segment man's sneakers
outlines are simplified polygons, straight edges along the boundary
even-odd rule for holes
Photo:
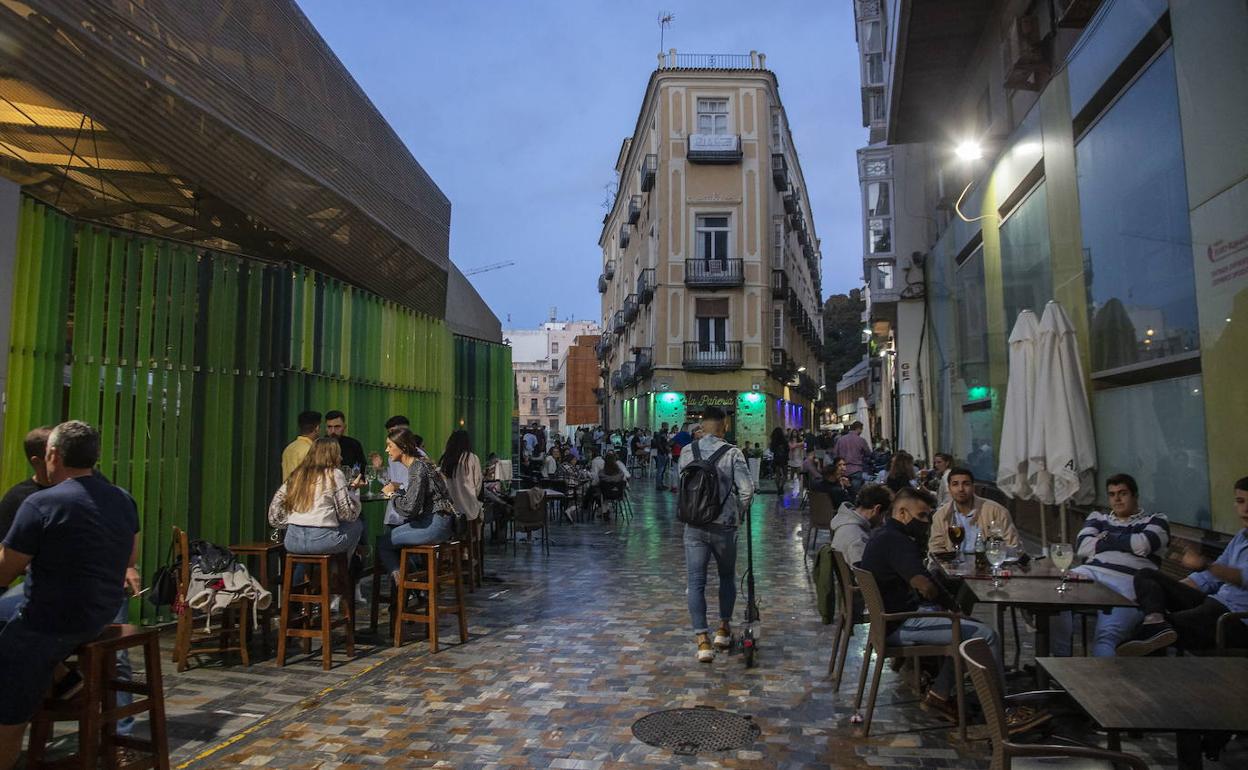
[[[732,641],[731,631],[727,623],[721,623],[714,636],[713,643],[718,650],[725,651],[731,647]]]
[[[699,662],[708,663],[713,661],[715,657],[715,649],[709,640],[704,637],[699,637],[697,645],[697,658]]]
[[[955,724],[958,720],[958,714],[956,705],[952,699],[939,696],[934,690],[929,689],[920,704],[925,709],[930,710],[944,717]]]
[[[1119,645],[1116,650],[1117,656],[1144,656],[1173,645],[1178,639],[1177,633],[1169,623],[1164,621],[1144,624],[1140,628],[1135,639]]]
[[[1007,732],[1012,736],[1024,733],[1034,729],[1050,721],[1051,713],[1025,706],[1007,708],[1006,719]]]

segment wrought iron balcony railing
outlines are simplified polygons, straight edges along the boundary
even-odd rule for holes
[[[788,277],[786,272],[782,269],[773,269],[771,277],[771,290],[773,299],[784,299],[787,293],[788,287]]]
[[[786,159],[783,153],[773,153],[771,157],[771,166],[773,183],[777,191],[783,193],[789,188],[789,176]]]
[[[690,259],[686,261],[685,276],[685,284],[689,287],[706,288],[729,287],[741,286],[744,282],[743,267],[743,259]]]
[[[619,245],[621,249],[626,249],[629,245],[631,240],[632,226],[626,223],[621,225],[619,233]]]
[[[604,269],[604,274],[607,280],[612,280],[615,275],[615,260],[607,260]]]
[[[636,294],[631,294],[626,297],[623,306],[623,311],[625,323],[631,323],[637,319],[639,311],[639,306],[638,299]]]
[[[635,366],[635,362],[631,361],[622,362],[620,373],[621,380],[624,387],[632,385],[635,381],[636,377]]]
[[[600,294],[604,294],[607,290],[608,286],[607,279],[605,274],[600,274],[597,285]]]
[[[688,341],[683,344],[683,367],[689,370],[730,370],[739,369],[743,366],[742,345],[741,341]]]
[[[657,176],[658,166],[658,158],[657,154],[647,154],[644,158],[640,170],[640,189],[644,192],[650,191],[653,187]]]
[[[626,329],[626,323],[623,311],[618,311],[613,315],[612,329],[615,334],[623,334]]]
[[[648,376],[653,372],[653,349],[650,347],[636,347],[634,351],[635,376],[639,379]]]
[[[641,215],[642,201],[642,196],[638,195],[634,195],[629,198],[627,217],[627,221],[631,224],[637,223]]]
[[[654,296],[656,285],[656,270],[652,268],[642,270],[638,278],[637,293],[641,304],[648,305],[652,300]]]

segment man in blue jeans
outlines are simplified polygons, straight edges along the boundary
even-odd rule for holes
[[[926,490],[903,488],[894,496],[890,516],[868,541],[858,567],[873,573],[882,597],[885,613],[898,613],[942,610],[959,612],[957,603],[932,577],[924,566],[920,544],[927,542],[934,499]],[[902,646],[948,644],[952,639],[953,621],[943,617],[918,617],[888,624],[887,644]],[[963,683],[954,681],[953,660],[946,658],[925,696],[922,704],[956,722],[958,717],[953,689]],[[981,638],[987,641],[999,668],[1001,664],[1001,640],[991,627],[968,617],[960,617],[961,639]],[[1049,715],[1029,708],[1008,709],[1007,726],[1012,735],[1027,730],[1047,720]]]
[[[731,643],[730,620],[735,606],[737,581],[735,571],[737,536],[737,527],[753,496],[753,485],[746,460],[740,449],[725,442],[726,415],[719,407],[706,407],[702,422],[702,434],[696,443],[700,457],[709,459],[721,447],[729,447],[716,464],[720,486],[720,496],[723,502],[719,518],[705,527],[685,526],[683,538],[687,569],[687,603],[697,644],[697,658],[701,663],[714,661],[716,648],[726,651]],[[719,580],[719,612],[720,624],[712,643],[706,618],[707,608],[705,596],[707,569],[712,558],[716,563]],[[694,452],[687,447],[681,452],[678,469],[682,470],[693,461]]]
[[[0,770],[9,770],[17,761],[26,724],[33,717],[45,692],[56,679],[59,691],[69,694],[62,662],[80,644],[95,638],[116,616],[125,598],[125,585],[137,591],[138,575],[133,570],[137,556],[139,523],[136,506],[129,494],[93,473],[100,454],[100,435],[96,429],[77,420],[58,425],[47,438],[46,464],[51,487],[31,495],[21,505],[0,547],[0,585],[6,585],[25,570],[24,601],[14,616],[0,627],[0,728]]]

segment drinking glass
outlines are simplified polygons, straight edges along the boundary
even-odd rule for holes
[[[1061,574],[1061,581],[1055,590],[1062,592],[1068,590],[1067,582],[1068,572],[1073,562],[1073,558],[1074,554],[1072,545],[1065,543],[1056,543],[1049,546],[1049,555],[1053,562],[1054,566],[1058,568]]]
[[[952,562],[955,564],[962,565],[962,546],[965,536],[965,531],[963,527],[953,523],[948,529],[948,536],[955,549],[956,555]]]
[[[1000,573],[1000,568],[1007,558],[1008,552],[1008,548],[1004,540],[997,538],[989,538],[985,544],[985,555],[989,562],[992,568],[993,583],[992,584],[994,588],[1001,588],[1003,584]]]

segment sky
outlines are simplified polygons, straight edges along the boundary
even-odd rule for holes
[[[299,5],[412,153],[452,202],[450,257],[463,271],[508,260],[517,264],[469,278],[506,327],[533,327],[547,320],[553,306],[558,319],[599,319],[600,305],[596,284],[603,257],[597,243],[620,143],[633,129],[660,46],[659,11],[675,14],[662,45],[686,53],[764,53],[777,80],[807,184],[815,231],[822,242],[824,295],[845,292],[861,283],[861,212],[855,150],[865,144],[851,0],[657,0],[652,4],[619,0],[298,0]]]

